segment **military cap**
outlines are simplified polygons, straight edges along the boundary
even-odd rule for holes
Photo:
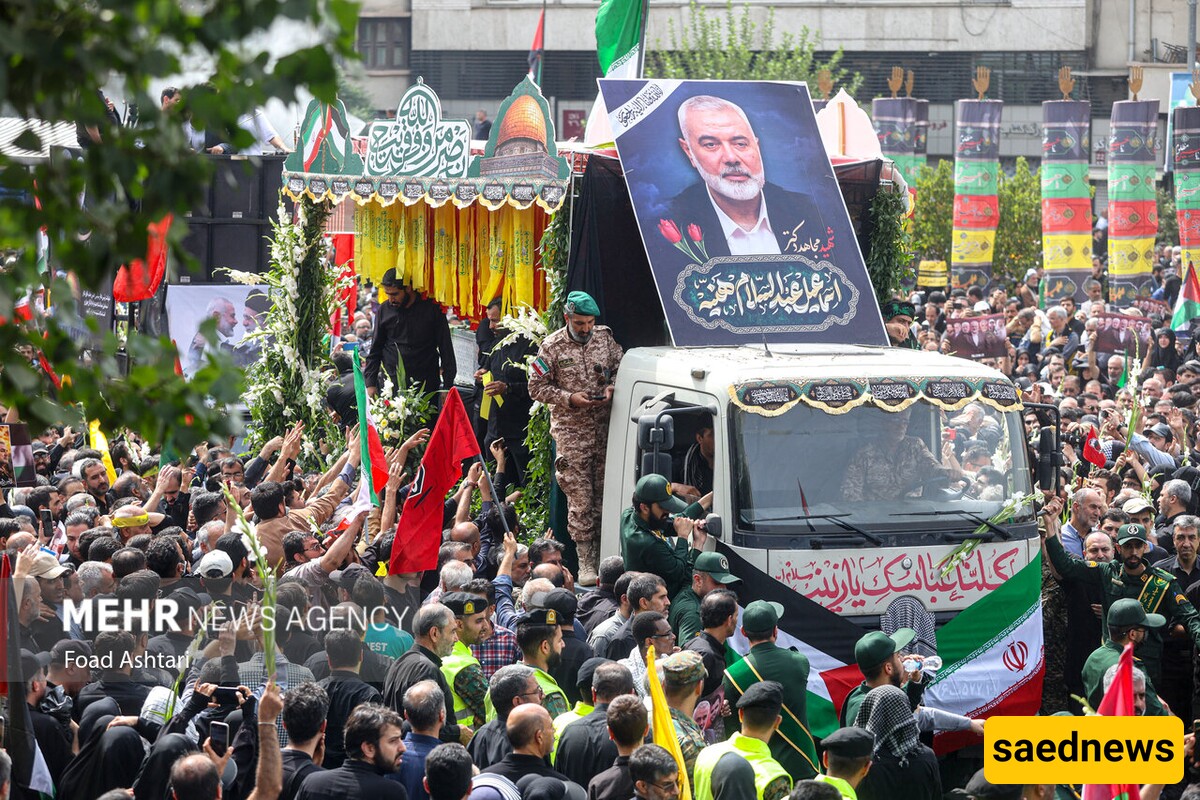
[[[756,600],[746,606],[742,618],[742,626],[745,631],[752,634],[768,633],[776,627],[784,611],[783,606],[779,603],[761,600]]]
[[[723,554],[716,552],[703,552],[696,557],[693,569],[697,572],[702,572],[708,574],[718,583],[724,585],[741,582],[741,579],[729,572],[729,565],[728,558]]]
[[[1140,541],[1147,544],[1148,539],[1145,527],[1137,523],[1131,523],[1120,526],[1118,530],[1117,539],[1118,545],[1133,541]]]
[[[580,291],[569,292],[564,308],[565,313],[586,316],[598,316],[600,312],[599,308],[596,302],[588,293]]]
[[[687,503],[677,496],[673,494],[669,480],[663,476],[655,474],[650,474],[639,479],[635,486],[634,495],[638,502],[650,504],[657,503],[669,513],[678,514],[684,511],[687,507]]]
[[[899,628],[891,637],[881,631],[875,631],[868,633],[859,639],[855,646],[855,659],[860,669],[865,672],[881,665],[906,646],[915,638],[915,632],[908,628]]]
[[[442,596],[440,602],[451,610],[456,617],[462,618],[485,612],[487,607],[486,599],[464,592],[452,592]]]
[[[759,681],[749,686],[736,703],[737,709],[752,708],[775,709],[777,713],[782,708],[783,694],[781,684],[775,681]]]
[[[559,625],[560,615],[552,609],[542,608],[534,608],[528,610],[517,618],[516,623],[521,624],[546,625]]]
[[[1123,598],[1115,601],[1110,607],[1107,616],[1107,623],[1109,627],[1117,628],[1136,627],[1159,628],[1165,625],[1167,620],[1164,616],[1157,614],[1148,614],[1138,599],[1134,598]]]
[[[661,660],[661,664],[664,683],[675,686],[691,686],[706,678],[706,671],[701,655],[693,651],[681,651],[672,654]]]
[[[838,729],[822,740],[822,745],[826,751],[838,756],[849,759],[870,757],[873,753],[874,747],[874,736],[864,728],[854,727],[847,727]]]
[[[536,605],[557,612],[560,625],[569,625],[573,624],[578,602],[574,592],[564,588],[556,588],[546,593]]]
[[[993,784],[984,777],[984,769],[980,768],[973,776],[966,786],[965,790],[968,795],[976,800],[1019,800],[1023,794],[1024,784]]]
[[[915,307],[911,302],[900,300],[890,300],[884,303],[881,310],[884,320],[888,320],[901,315],[911,318],[915,317]]]

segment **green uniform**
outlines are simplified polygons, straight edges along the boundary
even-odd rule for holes
[[[440,669],[453,695],[455,722],[460,725],[475,727],[482,725],[486,719],[485,698],[487,691],[487,681],[483,676],[480,664],[467,645],[460,641],[456,641],[451,654],[443,659]]]
[[[769,680],[778,681],[783,687],[782,723],[771,738],[770,749],[774,757],[795,780],[810,779],[819,772],[815,743],[808,727],[806,708],[808,678],[810,670],[808,659],[798,652],[781,648],[772,642],[761,642],[754,645],[742,661],[727,668],[723,682],[725,697],[733,708],[749,686],[756,682]],[[739,717],[735,714],[725,719],[726,730],[740,731]]]
[[[712,783],[712,771],[722,756],[732,752],[744,758],[753,769],[758,800],[782,800],[791,792],[792,780],[781,764],[773,758],[771,748],[760,740],[735,733],[728,741],[714,744],[703,749],[697,757],[694,770],[694,800],[713,800]]]
[[[859,709],[867,694],[872,688],[864,681],[852,690],[845,698],[839,718],[839,726],[848,727],[853,725]],[[910,681],[902,687],[909,697],[910,703],[914,710],[920,705],[924,689],[924,684]]]
[[[672,598],[668,616],[668,620],[677,638],[677,644],[682,646],[696,636],[703,628],[700,615],[700,598],[689,585]]]
[[[1103,595],[1102,603],[1105,616],[1114,601],[1124,598],[1137,598],[1147,613],[1157,613],[1167,618],[1167,630],[1174,624],[1183,624],[1196,646],[1200,647],[1200,615],[1187,599],[1178,583],[1169,572],[1147,566],[1140,576],[1132,576],[1125,573],[1123,564],[1118,560],[1104,563],[1077,559],[1067,553],[1058,537],[1052,536],[1046,538],[1046,550],[1055,569],[1064,579],[1089,583],[1100,587]],[[1162,629],[1147,629],[1147,636],[1135,651],[1144,663],[1147,675],[1152,680],[1161,680]],[[1102,626],[1103,635],[1107,638],[1107,627]]]
[[[849,783],[842,779],[821,774],[818,774],[814,780],[832,785],[838,790],[844,800],[857,800],[856,791]]]
[[[1083,667],[1082,673],[1086,697],[1094,709],[1098,707],[1103,697],[1103,680],[1105,672],[1118,662],[1124,646],[1106,640],[1101,646],[1090,654]],[[1146,716],[1163,716],[1167,715],[1148,675],[1146,681]],[[1145,673],[1145,665],[1135,656],[1133,664]]]
[[[668,537],[661,532],[650,529],[633,507],[628,507],[622,513],[620,524],[621,550],[626,570],[652,573],[664,579],[669,596],[673,598],[691,584],[694,561],[699,551],[689,547],[687,540],[673,535]],[[684,509],[683,516],[695,519],[703,515],[703,508],[696,502]]]

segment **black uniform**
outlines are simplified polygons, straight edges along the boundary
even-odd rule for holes
[[[329,697],[329,703],[325,741],[325,754],[322,766],[327,770],[340,767],[347,757],[344,748],[344,725],[352,711],[359,705],[365,703],[382,703],[382,697],[376,689],[363,681],[353,672],[336,668],[331,672],[330,676],[319,681],[318,685],[325,689]]]
[[[283,776],[280,800],[294,800],[304,780],[312,773],[324,771],[322,767],[314,763],[306,753],[297,750],[286,749],[282,750],[282,770]]]
[[[595,776],[588,785],[587,790],[588,800],[629,800],[635,793],[634,783],[629,774],[629,756],[617,756],[613,766]]]
[[[410,384],[418,384],[427,392],[453,388],[457,369],[449,327],[445,315],[437,304],[428,299],[418,298],[409,307],[397,307],[386,302],[381,304],[375,320],[375,336],[364,366],[364,379],[367,387],[380,387],[383,383],[382,368],[396,383],[399,363],[403,362],[405,375]]]
[[[564,728],[559,740],[555,758],[555,767],[562,772],[571,780],[583,786],[588,784],[592,778],[613,764],[618,754],[615,743],[609,738],[606,717],[608,703],[599,703],[591,713]]]
[[[562,689],[567,697],[569,705],[573,706],[582,699],[577,685],[579,669],[585,661],[593,657],[593,653],[591,647],[577,637],[574,629],[563,627],[563,634],[564,645],[558,665],[550,672],[551,676]]]
[[[373,800],[408,800],[407,793],[403,785],[388,778],[372,764],[355,759],[346,761],[339,769],[322,771],[310,775],[304,780],[296,796],[297,800],[346,800],[350,798],[369,798]]]
[[[515,784],[524,776],[529,775],[552,778],[564,781],[569,780],[566,776],[547,765],[544,759],[531,755],[511,753],[503,759],[481,771],[486,774],[497,774],[507,778]]]
[[[471,756],[476,767],[482,770],[491,765],[499,762],[512,752],[512,746],[506,735],[506,720],[497,718],[482,726],[474,735],[467,746],[468,751]]]
[[[419,644],[414,644],[413,648],[403,654],[393,663],[386,676],[383,698],[386,705],[399,712],[403,713],[403,694],[413,685],[424,680],[433,680],[443,692],[445,699],[447,723],[441,729],[439,737],[443,742],[459,742],[461,734],[459,725],[451,723],[456,717],[453,706],[454,696],[440,669],[442,661],[436,654]]]

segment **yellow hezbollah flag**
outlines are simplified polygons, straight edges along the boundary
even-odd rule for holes
[[[117,475],[109,451],[109,446],[106,437],[101,429],[99,420],[92,420],[89,424],[90,442],[91,446],[99,451],[109,479],[110,486],[116,481]]]
[[[953,235],[951,264],[961,264],[991,263],[996,230],[954,230]]]
[[[1090,234],[1049,234],[1043,236],[1043,249],[1046,268],[1082,268],[1091,266],[1091,252],[1092,238]]]
[[[669,707],[661,683],[658,679],[655,664],[655,649],[652,644],[647,652],[646,658],[648,683],[652,703],[651,728],[654,743],[661,745],[671,754],[677,764],[680,789],[679,800],[691,800],[691,795],[686,766],[670,714]]]
[[[1151,274],[1154,243],[1154,237],[1148,238],[1110,238],[1108,243],[1109,255],[1109,269],[1110,275],[1120,275]]]

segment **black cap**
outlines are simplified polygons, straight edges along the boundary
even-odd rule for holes
[[[476,595],[465,592],[452,592],[441,596],[440,603],[448,607],[456,617],[466,617],[484,613],[487,607],[487,600]]]
[[[849,759],[870,757],[873,752],[875,742],[872,734],[863,728],[855,727],[839,728],[821,741],[825,750],[835,755]]]
[[[551,625],[559,625],[559,614],[552,609],[542,608],[536,608],[528,610],[516,619],[516,624]]]
[[[560,625],[573,625],[578,603],[577,598],[573,592],[564,588],[556,588],[545,594],[539,606],[558,612]]]
[[[977,800],[1019,800],[1023,794],[1024,784],[992,784],[984,777],[984,769],[979,769],[967,784],[966,793]]]
[[[736,705],[738,709],[750,708],[775,709],[776,714],[781,710],[783,701],[782,685],[775,681],[761,681],[751,685],[738,700]]]
[[[590,698],[592,684],[595,671],[599,666],[608,663],[613,663],[610,659],[599,657],[594,657],[586,660],[580,667],[578,671],[576,684],[577,688],[584,688],[583,695]]]
[[[199,593],[188,587],[181,587],[171,592],[165,599],[169,599],[175,601],[182,613],[184,609],[190,609],[197,610],[203,608],[212,602],[210,595],[203,593]]]
[[[362,577],[374,577],[370,570],[360,564],[351,564],[343,569],[333,571],[330,575],[330,580],[343,589],[348,592],[352,592],[355,584]]]
[[[57,642],[50,650],[48,663],[57,666],[66,666],[69,655],[73,661],[77,661],[82,657],[90,657],[93,651],[90,643],[83,640],[64,639]]]
[[[20,654],[22,679],[29,682],[38,672],[46,667],[50,662],[50,654],[45,652],[37,653],[36,654],[26,649],[22,649]]]

